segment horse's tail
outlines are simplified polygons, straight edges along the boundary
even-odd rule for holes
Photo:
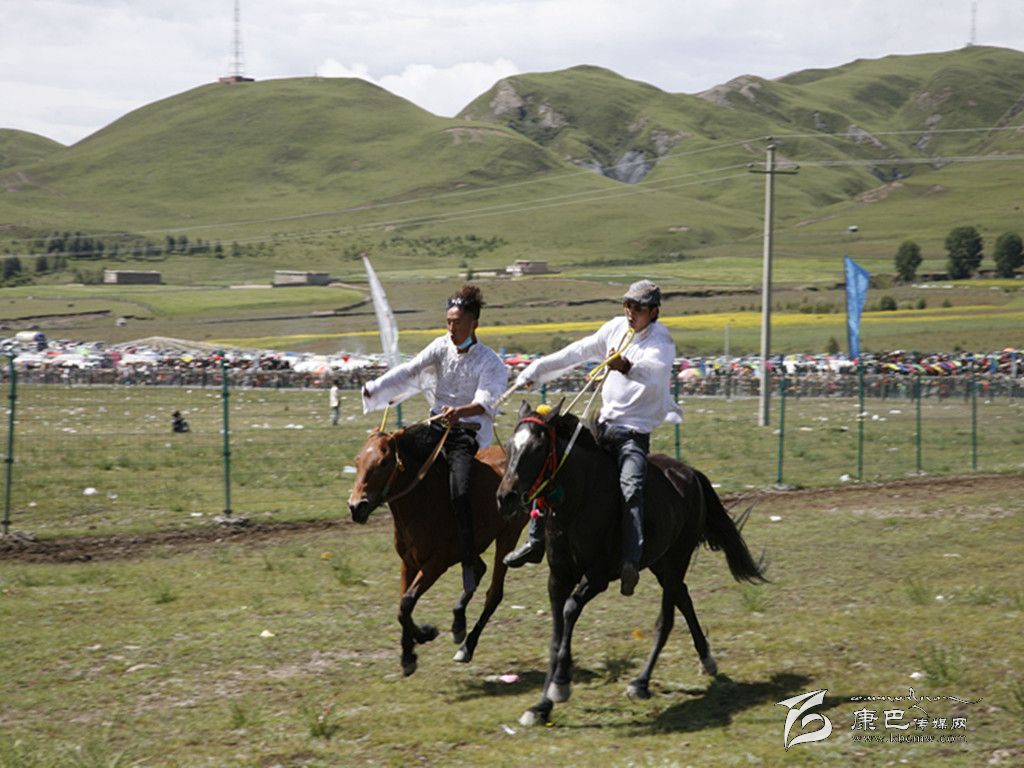
[[[733,521],[707,477],[701,472],[694,470],[704,500],[705,512],[704,540],[711,549],[724,551],[730,571],[736,580],[755,583],[768,581],[765,572],[764,554],[756,562],[746,544],[740,530],[746,519],[746,513],[740,516],[739,521]]]

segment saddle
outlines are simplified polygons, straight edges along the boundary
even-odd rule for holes
[[[671,484],[681,498],[686,498],[686,489],[692,483],[693,470],[686,464],[667,455],[660,454],[648,454],[647,459],[649,466],[658,469]]]
[[[655,453],[648,453],[647,458],[648,465],[661,472],[681,498],[685,498],[685,490],[692,480],[692,469],[688,465],[665,454]],[[591,417],[584,422],[585,426],[594,436],[598,446],[611,456],[617,458],[616,453],[611,446],[602,439],[602,433],[601,424]]]

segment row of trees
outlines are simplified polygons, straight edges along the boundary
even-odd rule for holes
[[[974,226],[960,226],[951,230],[944,241],[947,254],[947,271],[949,279],[962,279],[970,277],[977,272],[983,257],[983,237]],[[998,277],[1013,278],[1016,271],[1024,265],[1024,243],[1018,233],[1006,232],[997,239],[992,256]],[[916,242],[908,240],[901,244],[895,256],[894,262],[898,277],[906,283],[913,280],[922,261],[921,250]]]
[[[18,256],[7,256],[0,263],[0,282],[4,285],[14,285],[34,282],[33,276],[62,271],[67,268],[67,258],[60,254],[50,256],[44,255],[36,257],[33,267],[26,269]]]
[[[49,254],[59,254],[71,259],[94,259],[127,257],[139,259],[150,258],[176,254],[191,255],[201,255],[212,254],[221,258],[225,253],[224,246],[219,242],[215,243],[199,238],[191,241],[184,235],[176,238],[167,234],[163,244],[140,238],[118,238],[108,242],[101,238],[84,235],[80,232],[55,232],[47,238],[34,241],[35,252]],[[243,248],[236,242],[231,245],[232,255],[239,255]]]

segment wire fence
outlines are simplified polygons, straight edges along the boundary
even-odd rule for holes
[[[149,386],[75,383],[20,383],[11,366],[4,381],[7,408],[2,533],[17,529],[37,536],[100,535],[186,528],[224,517],[282,521],[347,516],[346,502],[354,473],[354,457],[380,415],[362,415],[359,389],[342,390],[339,425],[332,426],[325,380],[306,387],[243,387],[212,371],[203,387],[184,383]],[[1020,471],[1024,466],[1024,394],[1019,385],[981,376],[952,380],[855,376],[839,388],[797,377],[774,378],[771,427],[756,427],[756,388],[723,385],[697,393],[680,384],[677,394],[687,414],[681,427],[660,427],[652,437],[652,450],[678,456],[701,469],[725,492],[775,486],[827,486],[846,482],[887,480],[922,474]],[[571,380],[523,397],[532,404],[575,395],[577,383]],[[519,399],[514,398],[496,422],[497,439],[507,439],[514,427]],[[426,406],[415,400],[404,404],[406,420],[423,418]],[[189,422],[189,432],[172,432],[172,414],[177,411]]]

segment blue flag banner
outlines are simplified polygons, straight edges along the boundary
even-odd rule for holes
[[[845,256],[844,263],[847,309],[848,343],[849,355],[851,359],[860,357],[860,324],[861,314],[866,300],[870,276],[868,272],[849,257]]]

